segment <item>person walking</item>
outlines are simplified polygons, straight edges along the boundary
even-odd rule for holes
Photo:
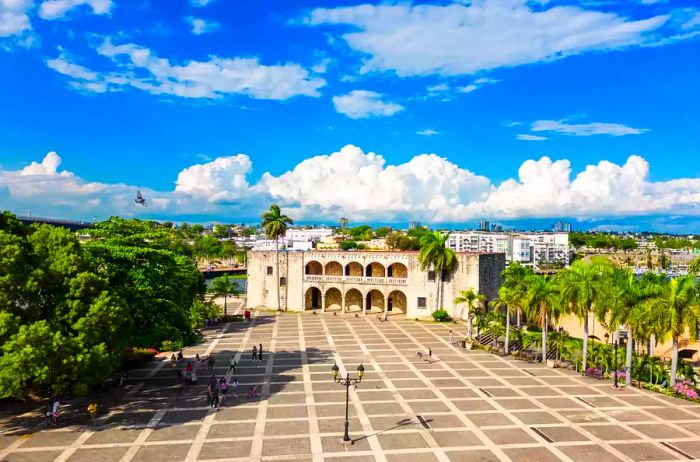
[[[54,401],[53,397],[51,398],[50,398],[47,404],[45,411],[46,425],[49,426],[52,424],[53,406]]]
[[[454,345],[454,334],[452,329],[450,329],[449,332],[448,337],[450,345]]]
[[[232,395],[234,399],[239,397],[237,392],[239,385],[238,381],[234,376],[232,383],[231,382]]]
[[[172,368],[176,368],[177,364],[177,361],[176,356],[173,352],[170,359],[171,365]]]
[[[181,361],[182,360],[184,356],[182,351],[181,349],[178,353],[177,357],[178,361]]]
[[[234,376],[236,373],[236,366],[237,364],[235,360],[235,357],[231,357],[230,361],[229,362],[229,367],[227,371],[227,374],[231,372],[232,371]]]
[[[219,392],[220,394],[218,383],[214,383],[210,385],[212,396],[212,403],[211,407],[214,408],[218,408],[219,404]]]
[[[220,378],[219,387],[221,393],[220,402],[220,406],[223,406],[228,390],[228,385],[225,377]]]
[[[91,402],[87,407],[87,411],[90,417],[91,425],[91,426],[95,427],[98,426],[96,417],[97,413],[97,405],[95,402]]]
[[[257,353],[258,351],[256,346],[254,345],[252,349],[252,360],[255,361],[257,360]]]
[[[59,416],[60,412],[60,403],[58,399],[56,399],[53,404],[52,409],[52,424],[57,425],[58,423]]]
[[[428,361],[432,363],[432,351],[430,347],[428,349]]]
[[[208,368],[208,372],[213,372],[214,369],[215,359],[213,354],[210,354],[207,360]]]
[[[261,361],[263,361],[263,347],[261,343],[259,344],[258,355],[258,359]]]
[[[207,407],[212,407],[213,397],[211,386],[211,384],[210,383],[207,387],[206,391],[207,393]]]

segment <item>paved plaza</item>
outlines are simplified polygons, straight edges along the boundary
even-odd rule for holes
[[[208,330],[204,344],[185,350],[186,356],[216,354],[216,375],[225,375],[231,355],[239,357],[238,375],[244,393],[255,383],[263,392],[260,400],[228,399],[221,409],[206,408],[206,366],[200,367],[200,382],[194,386],[180,386],[167,360],[153,362],[147,369],[131,371],[129,388],[112,406],[101,406],[101,427],[94,430],[86,426],[87,416],[80,413],[57,429],[34,428],[30,434],[0,436],[0,462],[64,462],[266,461],[283,460],[316,461],[552,461],[648,461],[700,459],[700,405],[635,389],[613,390],[609,382],[582,377],[566,371],[454,347],[446,340],[449,326],[394,318],[382,324],[373,316],[255,313],[252,322],[223,324],[219,330]],[[334,363],[353,374],[361,362],[366,370],[361,384],[350,392],[350,432],[355,444],[345,447],[341,442],[344,416],[345,388],[332,381],[331,368]],[[252,362],[250,349],[262,342],[264,349],[263,361]],[[417,351],[433,350],[433,362],[418,359]]]

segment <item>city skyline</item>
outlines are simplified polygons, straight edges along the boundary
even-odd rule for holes
[[[332,222],[345,215],[354,223],[406,223],[412,220],[451,227],[483,220],[529,229],[561,219],[572,222],[575,229],[649,230],[693,233],[700,231],[700,172],[693,161],[698,154],[693,132],[700,119],[699,64],[691,58],[700,52],[700,9],[691,2],[476,1],[469,3],[414,3],[301,2],[294,5],[233,5],[222,1],[143,2],[137,5],[114,0],[54,1],[0,3],[0,95],[7,109],[0,114],[0,207],[17,213],[90,220],[115,215],[153,219],[202,222],[250,221],[274,201],[299,223]],[[133,203],[138,189],[148,198],[148,208]],[[511,34],[497,34],[506,24]]]

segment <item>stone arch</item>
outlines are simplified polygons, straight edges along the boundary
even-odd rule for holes
[[[366,266],[365,271],[365,276],[370,277],[379,277],[383,278],[386,277],[386,273],[384,265],[380,263],[376,262],[372,262]]]
[[[390,292],[387,298],[387,310],[393,312],[397,312],[405,314],[407,311],[407,297],[401,290],[395,290]]]
[[[377,311],[381,312],[384,311],[384,295],[380,290],[374,289],[368,292],[365,298],[365,311]]]
[[[322,294],[319,288],[314,286],[307,289],[305,295],[305,309],[307,310],[320,309],[322,306]]]
[[[387,277],[398,278],[407,278],[408,274],[408,270],[406,266],[401,263],[395,262],[390,265],[387,269]]]
[[[355,262],[349,262],[345,267],[345,276],[363,277],[364,272],[364,268],[361,263]]]
[[[364,306],[362,293],[357,289],[352,288],[347,291],[345,297],[345,311],[349,312],[352,311],[357,311],[362,312]]]
[[[342,276],[343,274],[343,267],[339,262],[335,261],[331,261],[325,264],[324,273],[325,275]]]
[[[327,290],[324,297],[325,301],[325,311],[338,311],[342,310],[342,293],[338,288],[332,287]]]
[[[323,267],[320,262],[313,260],[315,261],[310,261],[306,264],[305,269],[305,274],[308,275],[322,275],[323,273]]]

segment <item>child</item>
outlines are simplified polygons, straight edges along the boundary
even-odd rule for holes
[[[232,394],[234,398],[238,398],[237,390],[239,386],[238,380],[234,377],[232,382],[231,385],[232,391],[233,389]]]
[[[172,368],[176,368],[177,362],[177,360],[175,355],[174,352],[171,356],[170,360],[171,362],[171,366]]]
[[[253,399],[257,398],[257,390],[255,386],[252,386],[247,396],[248,399]]]
[[[93,427],[97,426],[96,416],[97,412],[97,404],[94,402],[92,402],[88,405],[87,410],[90,416],[91,424]]]
[[[220,381],[219,387],[221,392],[220,405],[223,406],[228,390],[228,385],[226,381],[225,377],[222,377]]]

